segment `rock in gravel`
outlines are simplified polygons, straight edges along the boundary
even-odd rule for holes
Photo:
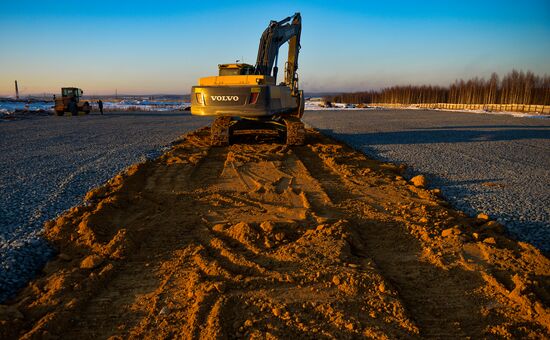
[[[419,187],[425,187],[427,183],[425,176],[421,175],[417,175],[411,179],[411,182],[414,186]]]

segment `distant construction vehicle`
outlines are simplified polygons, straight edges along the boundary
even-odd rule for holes
[[[304,111],[304,98],[303,91],[298,89],[298,57],[300,48],[301,20],[300,12],[279,21],[272,21],[262,35],[259,46],[256,65],[241,63],[219,65],[219,75],[199,79],[199,85],[191,88],[191,113],[195,115],[210,116],[217,116],[211,127],[211,145],[216,146],[228,145],[232,134],[237,131],[247,130],[261,134],[268,130],[275,131],[284,136],[287,145],[303,145],[306,133],[301,118]],[[288,41],[288,59],[286,63],[284,81],[277,85],[277,65],[279,48]]]
[[[61,97],[55,98],[55,105],[54,109],[57,115],[60,116],[64,115],[67,112],[73,114],[73,115],[82,113],[83,114],[87,114],[91,111],[91,107],[88,101],[81,101],[81,99],[83,92],[81,89],[72,87],[64,87],[61,91]]]

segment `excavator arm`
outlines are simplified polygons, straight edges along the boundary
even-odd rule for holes
[[[289,43],[288,54],[285,76],[285,84],[290,87],[293,94],[296,94],[298,90],[297,86],[298,82],[297,70],[298,68],[298,58],[300,46],[301,24],[301,16],[299,12],[280,21],[271,21],[269,25],[263,33],[260,41],[255,69],[255,73],[261,75],[272,76],[276,79],[278,71],[277,64],[278,55],[280,47],[287,42]]]

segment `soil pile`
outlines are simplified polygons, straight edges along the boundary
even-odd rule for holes
[[[136,165],[86,195],[87,204],[73,209],[46,225],[46,235],[61,253],[44,268],[44,274],[27,286],[11,304],[0,307],[0,337],[124,338],[128,337],[187,338],[248,337],[252,338],[459,337],[542,337],[549,332],[550,262],[531,245],[507,239],[501,226],[482,217],[472,218],[452,209],[438,197],[438,191],[415,186],[402,177],[403,168],[373,160],[310,129],[307,146],[291,148],[266,139],[261,143],[241,142],[228,147],[209,148],[208,129],[201,129],[178,140],[172,149],[158,159]]]

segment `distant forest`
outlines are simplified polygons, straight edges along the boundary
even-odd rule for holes
[[[513,70],[501,78],[494,72],[488,80],[477,77],[465,81],[461,79],[446,87],[429,85],[415,86],[395,86],[382,89],[362,92],[346,93],[326,98],[329,101],[341,103],[381,103],[404,104],[442,103],[465,104],[521,104],[550,105],[550,75],[538,76],[529,71],[525,72]]]

